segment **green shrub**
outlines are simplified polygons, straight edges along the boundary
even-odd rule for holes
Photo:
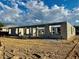
[[[4,25],[4,23],[0,22],[0,27],[3,27]]]

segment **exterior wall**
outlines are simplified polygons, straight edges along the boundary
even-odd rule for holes
[[[29,28],[31,27],[27,28],[26,28],[25,32],[25,36],[28,37],[33,37],[33,28]]]
[[[9,34],[12,35],[16,36],[16,35],[20,36],[24,36],[26,32],[25,29],[26,28],[9,28]]]
[[[26,28],[26,33],[28,36],[29,32],[29,28]]]
[[[61,35],[62,39],[67,39],[67,23],[62,23],[61,26]]]
[[[37,37],[41,37],[40,38],[44,36],[45,32],[45,28],[43,27],[37,27]]]
[[[30,30],[26,31],[29,32],[28,35],[30,32],[31,37],[36,37],[37,36],[36,29],[36,28],[31,27]]]
[[[19,28],[19,36],[21,36],[25,35],[25,28]]]
[[[8,32],[8,28],[2,28],[2,31],[7,32]]]
[[[52,32],[51,26],[55,26],[53,25],[47,25],[40,27],[32,27],[26,28],[28,27],[24,28],[13,28],[9,29],[9,34],[15,35],[19,34],[17,35],[22,36],[26,35],[26,37],[38,37],[42,38],[40,37],[49,38],[55,38],[53,37],[60,39],[68,39],[73,36],[75,36],[75,29],[71,24],[64,22],[63,23],[55,24],[56,25],[60,25],[60,34],[52,34],[51,30]],[[43,32],[42,33],[42,31],[43,31]]]
[[[33,32],[32,33],[34,38],[36,35],[36,28],[33,28]]]
[[[19,33],[19,28],[16,28],[16,35],[20,34]]]
[[[70,38],[75,36],[75,27],[68,23],[67,24],[67,39],[71,40],[70,39]]]
[[[46,25],[45,28],[45,37],[48,38],[49,38],[51,34],[50,31],[51,30],[50,26]]]
[[[9,28],[8,31],[9,29],[9,34],[15,36],[16,34],[16,28]]]
[[[58,28],[62,29],[61,28],[61,26],[62,25],[52,25],[48,27],[50,28],[45,32],[49,33],[47,34],[49,39],[50,38],[61,39],[61,33],[56,33],[58,32]],[[58,26],[59,26],[60,26],[59,28]],[[55,29],[55,30],[54,31],[54,29]]]
[[[55,25],[47,25],[43,27],[38,27],[37,29],[37,33],[38,37],[50,38],[63,39],[67,39],[67,23],[63,22],[65,23],[60,24],[56,24],[61,26],[60,27],[61,33],[59,34],[54,34],[50,31],[52,31],[51,27],[53,26],[57,26]],[[44,32],[45,33],[41,34],[38,32],[43,30]],[[42,28],[43,28],[43,29],[42,30]]]
[[[10,36],[12,33],[11,34],[11,29],[8,29],[9,31]]]

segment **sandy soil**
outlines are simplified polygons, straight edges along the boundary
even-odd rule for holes
[[[62,40],[64,41],[59,40],[61,41],[51,40],[35,40],[33,39],[34,40],[31,39],[24,40],[22,39],[23,40],[19,39],[8,38],[0,37],[0,44],[1,42],[0,47],[0,59],[79,59],[79,45],[78,40],[72,41],[73,42]]]

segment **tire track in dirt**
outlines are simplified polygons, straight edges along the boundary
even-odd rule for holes
[[[68,59],[71,54],[72,54],[72,52],[76,49],[77,46],[79,44],[79,40],[78,39],[79,39],[79,37],[76,37],[76,40],[75,39],[73,40],[74,43],[76,41],[75,45],[73,46],[73,48],[68,52],[68,54],[66,55],[65,59]],[[77,40],[77,41],[76,41]]]

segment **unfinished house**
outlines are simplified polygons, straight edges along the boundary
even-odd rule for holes
[[[15,35],[24,37],[29,38],[35,38],[48,39],[69,39],[74,36],[75,36],[75,30],[74,25],[73,27],[70,23],[66,22],[56,22],[58,23],[53,23],[43,24],[31,25],[25,26],[21,26],[17,27],[19,26],[13,27],[9,27],[8,30],[9,34],[12,35],[17,36]]]

